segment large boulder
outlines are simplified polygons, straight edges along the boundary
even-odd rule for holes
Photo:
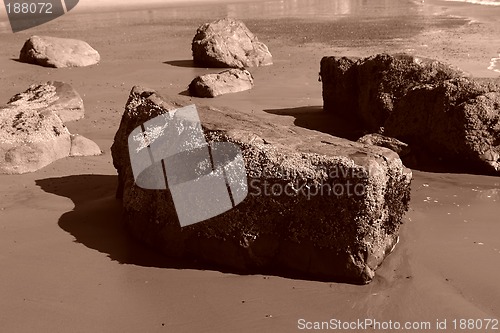
[[[168,182],[165,188],[155,190],[139,187],[135,181],[129,148],[137,155],[136,146],[129,147],[129,136],[136,138],[134,133],[138,127],[149,133],[145,144],[157,147],[163,130],[161,126],[146,128],[144,122],[168,116],[185,103],[160,97],[155,91],[138,87],[133,87],[112,146],[113,162],[119,176],[117,195],[122,201],[125,222],[134,236],[170,256],[190,258],[225,267],[238,272],[275,272],[307,278],[366,283],[374,277],[375,271],[398,241],[398,232],[409,203],[411,171],[403,166],[397,154],[387,149],[353,142],[302,128],[276,125],[229,109],[201,108],[199,114],[205,140],[212,145],[223,142],[235,143],[241,149],[246,171],[248,194],[240,204],[222,214],[196,224],[181,227]],[[169,164],[158,160],[149,167],[160,175],[169,173],[168,166],[163,172],[161,167]],[[199,209],[198,203],[192,203],[192,210]],[[179,127],[175,133],[182,133],[186,127]]]
[[[459,78],[445,81],[434,85],[425,85],[414,88],[403,98],[399,102],[395,110],[385,122],[385,134],[393,137],[400,138],[412,146],[418,146],[429,154],[452,164],[457,163],[469,170],[485,173],[500,175],[500,90],[498,86],[482,83],[466,78]]]
[[[251,73],[244,69],[229,69],[217,74],[208,74],[196,77],[189,85],[189,91],[192,96],[197,97],[214,97],[229,93],[234,93],[252,89],[254,83]]]
[[[59,159],[69,156],[93,155],[96,151],[94,146],[92,150],[80,149],[74,145],[79,145],[80,139],[75,141],[64,124],[59,114],[71,114],[72,110],[66,110],[63,106],[70,106],[74,103],[69,103],[65,94],[59,97],[57,87],[65,87],[72,92],[71,87],[63,83],[42,85],[33,85],[25,92],[14,96],[6,106],[0,108],[0,174],[19,174],[36,171]],[[66,88],[59,91],[65,92]],[[79,152],[77,154],[71,152]]]
[[[207,67],[235,67],[233,68],[263,66],[272,64],[272,56],[266,45],[258,41],[257,37],[249,30],[243,22],[229,18],[225,18],[209,23],[207,23],[199,27],[192,42],[192,53],[195,64]]]
[[[432,84],[456,77],[460,77],[464,75],[461,71],[437,61],[405,54],[381,54],[361,59],[356,57],[323,57],[320,66],[320,75],[323,87],[323,98],[325,111],[348,117],[356,117],[368,131],[375,132],[381,127],[392,112],[399,99],[414,87],[423,84]]]
[[[78,120],[84,118],[84,114],[85,114],[83,101],[79,94],[74,90],[72,86],[66,83],[57,81],[50,81],[43,84],[36,84],[31,86],[24,92],[17,94],[10,99],[8,103],[10,105],[19,105],[36,102],[43,105],[46,110],[50,110],[54,112],[60,117],[63,122]]]
[[[19,60],[23,62],[49,67],[59,68],[66,67],[79,67],[88,66],[96,64],[100,61],[100,54],[87,43],[81,40],[62,38],[43,36],[32,36],[24,44],[20,52]]]
[[[394,55],[382,54],[363,59],[340,57],[324,57],[321,61],[321,79],[323,83],[324,110],[342,117],[350,117],[362,130],[382,133],[386,136],[398,139],[408,144],[413,151],[419,151],[435,160],[442,160],[444,164],[459,165],[465,170],[484,173],[500,174],[500,85],[492,81],[471,78],[456,68],[437,61],[401,54]]]

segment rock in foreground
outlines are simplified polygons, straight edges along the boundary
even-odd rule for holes
[[[253,85],[253,77],[249,71],[242,69],[230,69],[217,74],[209,74],[196,77],[189,86],[189,89],[191,96],[198,97],[214,97],[229,93],[234,93],[252,89]]]
[[[361,129],[371,132],[382,132],[386,136],[396,138],[408,144],[412,150],[423,152],[427,159],[440,160],[449,165],[460,165],[466,171],[494,174],[500,174],[500,85],[496,82],[470,78],[457,69],[436,61],[402,54],[396,55],[383,54],[363,59],[340,57],[324,57],[321,62],[321,77],[323,84],[324,111],[351,118],[359,123]]]
[[[170,190],[149,190],[138,187],[134,180],[128,146],[128,136],[146,121],[179,108],[179,103],[164,99],[152,90],[135,87],[131,93],[112,147],[113,162],[119,174],[118,197],[122,199],[126,224],[136,237],[170,256],[196,259],[240,272],[255,272],[278,271],[283,274],[315,279],[367,283],[374,277],[374,272],[396,243],[403,215],[408,208],[410,189],[411,171],[405,168],[396,154],[388,149],[360,144],[302,128],[280,126],[256,119],[232,110],[205,108],[199,110],[204,135],[207,143],[232,142],[241,148],[247,174],[248,196],[236,207],[211,219],[181,228]],[[154,145],[159,136],[148,138],[149,145]],[[155,170],[158,162],[149,168]],[[152,129],[152,133],[161,133]],[[193,203],[193,209],[199,208]]]
[[[241,21],[229,18],[225,18],[209,23],[207,23],[199,27],[192,42],[192,51],[195,64],[206,67],[231,67],[235,68],[263,66],[272,64],[272,56],[266,45],[258,41],[258,38]]]
[[[79,67],[88,66],[96,64],[100,61],[100,54],[85,42],[80,40],[61,38],[42,36],[31,36],[25,43],[20,52],[19,60],[23,62],[49,67],[59,68],[66,67]]]
[[[70,133],[64,124],[59,114],[66,115],[71,115],[74,110],[64,108],[75,105],[65,92],[73,91],[71,87],[62,82],[54,83],[49,83],[42,85],[33,85],[26,91],[13,97],[6,106],[0,108],[0,173],[7,174],[21,174],[38,170],[61,158],[72,156],[71,152],[74,148]],[[96,151],[77,150],[83,155],[92,154]],[[60,97],[59,92],[63,92]]]

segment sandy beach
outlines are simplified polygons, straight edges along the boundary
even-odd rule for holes
[[[463,319],[500,319],[500,223],[500,177],[414,171],[410,211],[406,214],[400,242],[393,253],[387,257],[372,283],[364,286],[300,280],[268,275],[239,275],[166,259],[131,238],[122,225],[120,203],[115,198],[117,179],[110,151],[131,87],[142,85],[198,105],[229,106],[242,112],[273,122],[329,132],[322,109],[321,84],[318,80],[319,62],[324,55],[366,56],[382,52],[406,52],[447,62],[479,77],[500,78],[492,59],[499,57],[500,7],[441,1],[353,0],[271,0],[267,1],[223,1],[158,4],[153,2],[144,8],[126,7],[100,11],[84,2],[68,14],[41,26],[14,34],[6,29],[0,30],[0,105],[33,83],[59,80],[71,84],[84,100],[86,112],[84,119],[66,124],[69,130],[94,140],[104,152],[103,156],[61,159],[37,172],[21,175],[0,175],[0,332],[300,332],[299,321],[365,320],[432,323],[447,321],[446,331],[454,331],[452,321]],[[239,18],[268,46],[273,55],[274,65],[250,70],[256,80],[252,90],[208,100],[185,96],[186,87],[194,77],[215,70],[193,67],[190,42],[200,24],[226,16]],[[55,69],[30,65],[17,61],[23,42],[33,34],[82,39],[100,52],[101,64],[92,67]]]

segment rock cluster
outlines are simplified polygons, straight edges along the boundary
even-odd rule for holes
[[[231,210],[205,221],[181,228],[168,184],[164,190],[150,190],[139,187],[134,180],[128,145],[129,134],[147,121],[174,110],[183,104],[161,97],[153,90],[133,87],[112,146],[113,163],[119,174],[118,197],[122,199],[125,222],[135,236],[169,256],[191,258],[243,272],[263,272],[277,269],[283,274],[298,275],[309,278],[366,283],[374,277],[374,272],[396,243],[403,215],[408,208],[411,172],[403,166],[397,154],[387,149],[357,143],[301,128],[275,125],[228,109],[203,108],[199,110],[204,135],[207,142],[232,142],[241,148],[247,174],[248,195],[241,203]],[[148,138],[150,145],[154,145],[159,136]]]
[[[60,82],[49,82],[41,85],[34,85],[24,92],[13,97],[6,106],[0,108],[0,173],[9,174],[20,174],[35,171],[46,166],[56,160],[69,156],[79,156],[98,155],[102,152],[96,144],[85,138],[72,136],[64,124],[62,118],[71,120],[83,117],[83,106],[80,98],[70,85]],[[84,146],[80,142],[84,140]]]
[[[231,69],[215,74],[208,74],[196,77],[189,86],[190,95],[197,97],[215,97],[223,94],[240,92],[251,89],[253,86],[253,78],[250,72],[244,69]]]

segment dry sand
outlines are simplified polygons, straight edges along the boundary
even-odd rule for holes
[[[321,84],[317,81],[320,58],[325,55],[367,55],[384,51],[406,51],[447,61],[479,76],[499,76],[487,69],[490,59],[498,55],[499,14],[487,14],[481,6],[438,2],[409,4],[403,1],[342,1],[300,0],[210,5],[136,11],[126,10],[100,14],[77,10],[57,20],[25,32],[0,34],[0,103],[34,83],[55,80],[67,81],[82,95],[86,108],[86,119],[67,124],[70,130],[95,140],[105,152],[104,156],[62,159],[35,173],[17,176],[0,175],[0,332],[294,332],[300,318],[312,321],[375,319],[379,321],[429,321],[434,326],[437,319],[448,319],[448,331],[453,331],[450,320],[500,318],[500,223],[500,178],[479,176],[415,172],[411,208],[401,232],[401,242],[380,268],[374,281],[364,286],[296,280],[273,276],[242,276],[215,270],[202,270],[184,263],[165,260],[131,239],[122,227],[119,203],[113,198],[117,180],[109,150],[132,85],[146,85],[165,95],[182,93],[194,76],[212,71],[191,66],[190,42],[198,25],[209,20],[228,15],[245,19],[249,26],[271,49],[276,63],[270,67],[252,69],[256,84],[253,90],[209,100],[192,99],[192,103],[227,106],[277,122],[331,132],[321,111]],[[48,69],[15,61],[25,40],[35,34],[84,39],[100,52],[103,61],[97,66],[71,69]],[[468,23],[462,16],[474,16],[478,22]]]

